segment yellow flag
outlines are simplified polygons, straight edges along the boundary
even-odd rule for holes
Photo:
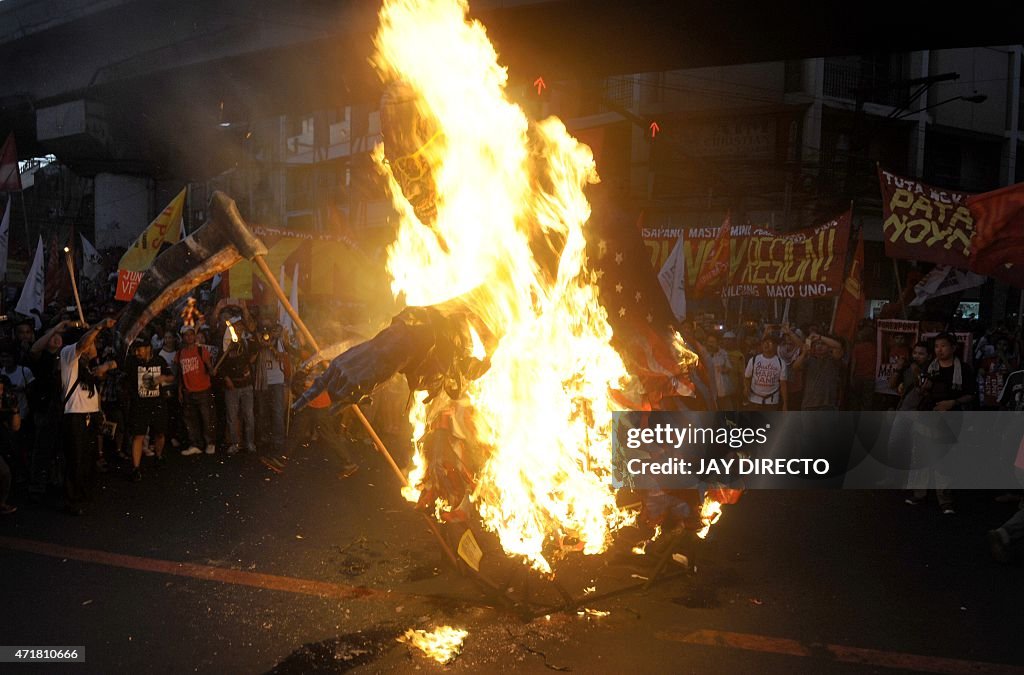
[[[154,259],[164,244],[174,244],[180,240],[182,216],[186,192],[184,188],[162,211],[141,234],[120,260],[118,267],[118,282],[115,299],[128,302],[134,295],[145,271],[152,265]]]

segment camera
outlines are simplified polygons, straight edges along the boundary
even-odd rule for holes
[[[17,396],[14,392],[5,391],[0,399],[0,409],[4,412],[17,412],[19,409],[19,405]]]
[[[114,422],[104,419],[100,425],[99,431],[102,436],[113,440],[116,436],[118,424]]]
[[[274,340],[280,336],[281,332],[281,326],[275,323],[261,328],[258,334],[258,339],[261,344],[268,346],[272,344]]]

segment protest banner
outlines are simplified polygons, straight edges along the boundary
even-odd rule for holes
[[[969,268],[968,258],[975,221],[966,203],[970,193],[933,187],[916,180],[900,176],[884,170],[879,165],[878,170],[883,205],[883,231],[886,255],[890,257],[931,262],[965,269]]]
[[[723,290],[723,297],[794,298],[815,298],[838,296],[843,286],[847,248],[850,237],[851,211],[846,212],[818,226],[784,234],[758,229],[747,239],[745,249],[736,263],[732,276]]]
[[[650,261],[652,268],[659,270],[663,268],[682,234],[683,240],[683,253],[688,290],[693,290],[701,270],[706,268],[709,259],[716,248],[715,243],[721,233],[721,225],[695,227],[640,227],[641,236],[650,255]],[[748,224],[743,225],[731,224],[729,231],[730,242],[729,247],[730,277],[738,269],[740,261],[745,254],[748,238],[754,231],[771,231],[767,225],[756,226]]]

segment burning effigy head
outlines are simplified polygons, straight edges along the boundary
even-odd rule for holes
[[[571,136],[558,118],[531,120],[506,92],[507,75],[481,23],[468,20],[465,0],[385,0],[371,60],[386,87],[381,113],[383,141],[372,155],[388,186],[399,224],[386,261],[394,293],[407,306],[380,335],[339,355],[301,398],[298,406],[327,389],[337,406],[357,402],[397,371],[406,375],[415,394],[410,414],[416,451],[404,496],[442,520],[473,520],[496,537],[502,550],[544,573],[567,551],[604,552],[615,532],[636,520],[635,510],[618,505],[612,483],[612,411],[627,401],[640,401],[639,380],[631,376],[612,343],[613,333],[587,258],[587,226],[592,210],[585,190],[599,181],[591,149]],[[683,346],[665,369],[673,378],[696,358]]]

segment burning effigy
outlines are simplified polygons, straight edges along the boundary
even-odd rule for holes
[[[496,537],[506,555],[521,558],[536,570],[550,574],[553,561],[573,550],[593,555],[607,549],[616,531],[637,521],[637,508],[618,505],[611,481],[612,410],[651,404],[667,394],[694,393],[688,374],[698,359],[669,326],[650,326],[650,333],[660,335],[653,355],[646,335],[646,358],[619,354],[607,310],[598,295],[598,276],[589,264],[587,227],[592,211],[585,190],[599,181],[591,149],[573,138],[557,117],[533,122],[506,94],[507,75],[480,22],[468,20],[466,0],[387,0],[382,7],[372,62],[385,85],[381,116],[383,142],[374,150],[374,161],[385,179],[400,223],[386,262],[394,293],[407,307],[377,336],[340,354],[296,403],[297,408],[326,390],[337,407],[358,403],[398,372],[406,376],[415,395],[410,414],[414,429],[415,455],[403,496],[443,522],[476,521]],[[700,522],[709,523],[709,501],[690,510]]]

